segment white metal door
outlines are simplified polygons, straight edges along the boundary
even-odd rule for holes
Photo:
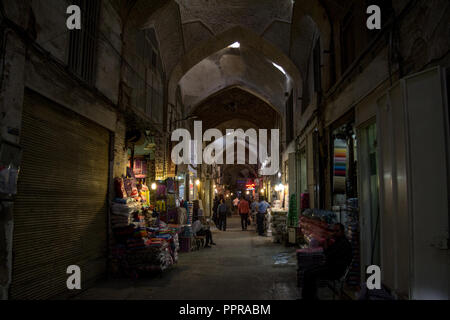
[[[449,232],[448,209],[449,188],[448,183],[448,161],[446,152],[448,151],[448,117],[443,87],[444,80],[438,67],[409,77],[403,80],[406,122],[408,134],[409,178],[412,230],[412,270],[413,276],[411,294],[413,299],[450,299],[450,258],[449,251],[446,247]]]

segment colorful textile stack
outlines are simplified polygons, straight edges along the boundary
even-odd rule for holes
[[[285,211],[281,211],[272,209],[271,212],[271,228],[270,228],[272,232],[273,242],[278,243],[282,242],[284,238],[284,236],[287,232],[287,212]]]
[[[333,191],[336,193],[344,193],[345,189],[347,158],[347,145],[345,140],[336,139],[334,143],[334,152],[333,183]]]
[[[132,223],[133,219],[133,214],[140,210],[140,204],[136,202],[132,199],[128,199],[124,201],[117,198],[113,203],[111,207],[111,224],[113,229],[119,227],[125,227]]]
[[[337,222],[337,217],[335,212],[331,211],[324,210],[318,209],[306,209],[303,213],[302,215],[307,217],[314,218],[324,221],[329,224],[333,224]]]
[[[127,242],[127,250],[132,251],[138,249],[140,249],[145,248],[145,244],[142,238],[137,238],[133,239],[128,239]]]
[[[301,229],[304,238],[310,247],[314,248],[319,247],[323,247],[327,237],[331,236],[331,232],[328,229],[329,224],[317,218],[313,218],[302,216],[300,219],[299,225]]]
[[[193,208],[193,203],[188,203],[187,206],[187,219],[186,224],[190,225],[192,224]]]
[[[116,272],[136,277],[142,272],[157,271],[162,271],[168,268],[178,260],[178,251],[180,247],[178,241],[178,233],[181,232],[181,226],[175,224],[167,225],[163,222],[159,222],[157,218],[151,217],[150,210],[146,209],[142,210],[141,204],[131,199],[123,201],[118,199],[111,207],[113,232],[115,244],[111,251],[112,270]],[[151,220],[151,224],[147,223]]]

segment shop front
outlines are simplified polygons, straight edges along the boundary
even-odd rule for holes
[[[21,138],[23,155],[17,188],[18,192],[14,207],[14,227],[12,281],[10,292],[10,299],[46,299],[58,295],[69,294],[66,285],[68,265],[78,265],[83,271],[82,288],[105,275],[107,260],[107,227],[109,168],[110,132],[97,124],[30,90],[26,90],[24,99]]]
[[[351,111],[331,125],[331,150],[330,155],[331,165],[331,192],[332,210],[336,216],[336,221],[344,225],[346,235],[352,246],[353,254],[352,264],[347,279],[347,284],[352,287],[358,288],[361,282],[360,251],[360,238],[359,213],[357,177],[357,165],[358,161],[357,152],[358,148],[354,116],[354,112]]]

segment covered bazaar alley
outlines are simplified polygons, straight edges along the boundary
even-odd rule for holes
[[[121,300],[450,300],[450,114],[448,105],[450,89],[450,1],[442,0],[2,0],[0,10],[0,300]]]
[[[154,276],[150,278],[134,280],[124,279],[119,280],[115,279],[103,282],[77,296],[76,299],[118,299],[122,300],[133,299],[222,300],[237,300],[246,299],[266,300],[295,299],[299,298],[298,289],[296,285],[296,271],[295,248],[285,248],[273,243],[269,237],[258,237],[254,226],[249,227],[247,232],[242,232],[239,217],[230,218],[230,226],[225,233],[214,228],[212,233],[216,246],[210,249],[203,249],[187,254],[181,254],[178,264],[169,272]],[[323,296],[328,293],[324,289]]]

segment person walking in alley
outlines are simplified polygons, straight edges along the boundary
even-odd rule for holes
[[[241,197],[241,201],[240,199],[238,206],[238,210],[241,218],[241,223],[242,231],[246,231],[247,230],[248,222],[249,208],[249,204],[247,200],[245,198]]]
[[[340,278],[344,275],[352,260],[352,246],[345,236],[345,227],[340,223],[338,223],[333,226],[333,233],[331,237],[325,241],[324,245],[325,263],[321,265],[314,266],[305,270],[304,275],[302,294],[302,298],[306,300],[311,299],[317,299],[317,283],[319,279],[332,280],[336,280]],[[328,245],[330,241],[331,245]]]
[[[239,199],[236,195],[236,197],[233,201],[233,214],[235,214],[235,216],[238,212]]]
[[[218,207],[218,229],[224,231],[226,231],[226,224],[228,207],[227,206],[224,199],[222,199]]]
[[[270,208],[270,204],[265,201],[264,197],[261,197],[260,201],[257,206],[258,207],[257,212],[257,227],[259,236],[264,236],[264,231],[265,233],[264,226],[264,222],[265,216],[267,213],[267,209]]]
[[[213,209],[212,207],[213,213],[213,219],[212,217],[214,224],[215,222],[216,227],[218,227],[219,223],[218,213],[218,209],[220,202],[218,197],[216,196],[214,200]]]

